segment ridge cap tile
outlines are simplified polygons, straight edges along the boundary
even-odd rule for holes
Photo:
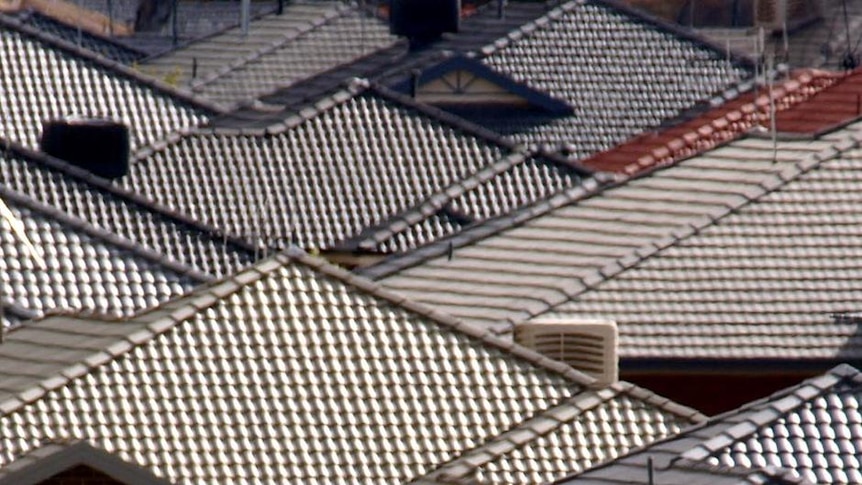
[[[109,354],[103,351],[99,351],[83,359],[84,363],[91,369],[98,367],[112,360],[113,357]]]

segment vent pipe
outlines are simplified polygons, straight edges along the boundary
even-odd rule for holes
[[[507,0],[498,0],[497,5],[497,15],[498,19],[502,19],[501,20],[505,18],[505,11]]]
[[[249,32],[250,12],[250,0],[241,0],[240,9],[241,7],[240,17],[241,31],[243,37],[247,36]]]

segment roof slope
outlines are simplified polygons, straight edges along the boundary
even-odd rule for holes
[[[389,25],[365,13],[358,5],[350,7],[332,1],[316,2],[290,2],[282,15],[270,14],[252,23],[248,35],[244,37],[239,27],[191,44],[145,63],[145,71],[156,75],[163,74],[183,84],[189,83],[195,92],[221,103],[228,104],[251,100],[372,52],[394,44],[397,39],[389,34]],[[197,77],[193,78],[192,65],[197,67]]]
[[[806,158],[766,181],[761,191],[733,205],[725,216],[676,238],[624,270],[595,279],[587,289],[554,309],[553,316],[613,315],[624,333],[622,346],[630,357],[712,357],[854,359],[862,357],[862,342],[857,324],[833,322],[832,313],[855,310],[862,294],[858,281],[862,273],[859,224],[862,187],[858,173],[862,127],[858,122],[834,136],[835,147]],[[812,146],[811,142],[781,142],[781,147]]]
[[[672,242],[677,235],[690,233],[765,190],[761,185],[803,157],[832,147],[829,141],[816,141],[780,144],[774,164],[771,140],[747,139],[730,144],[666,169],[595,194],[576,190],[562,193],[509,215],[491,221],[454,237],[389,260],[363,271],[364,275],[379,279],[383,285],[472,323],[508,331],[514,323],[529,319],[571,299],[604,278],[608,271],[616,273]],[[627,354],[626,326],[620,322],[622,356]],[[453,247],[451,261],[447,254],[450,241]]]
[[[596,187],[599,182],[593,178],[584,179],[586,172],[581,168],[552,155],[515,153],[458,180],[429,197],[420,203],[387,219],[381,224],[365,229],[357,236],[340,245],[349,249],[382,253],[396,253],[406,251],[458,232],[471,225],[518,209],[563,190],[579,187],[586,192]]]
[[[0,119],[0,136],[33,148],[37,146],[43,121],[66,116],[110,117],[127,123],[130,129],[133,150],[159,139],[176,130],[200,125],[206,121],[216,107],[203,104],[186,94],[147,80],[123,66],[59,41],[49,39],[35,30],[9,17],[0,17],[0,65],[4,66],[0,74],[0,109],[4,114]]]
[[[736,58],[677,28],[612,1],[590,0],[568,2],[482,49],[478,54],[485,64],[550,95],[567,101],[575,108],[575,114],[566,117],[522,116],[515,118],[484,118],[481,112],[471,119],[520,143],[546,143],[565,146],[575,159],[610,147],[634,135],[654,127],[720,92],[750,75],[750,64],[745,60]]]
[[[646,458],[653,458],[656,483],[671,485],[687,485],[693,483],[693,474],[676,464],[701,464],[757,470],[784,470],[790,473],[785,478],[799,477],[809,483],[862,483],[862,467],[858,458],[862,452],[862,414],[858,405],[862,397],[862,375],[853,367],[842,365],[826,374],[714,418],[675,437],[655,444],[627,456],[559,482],[567,484],[629,484],[633,477],[647,477]]]
[[[128,315],[183,294],[195,286],[207,280],[207,276],[167,260],[163,256],[136,246],[128,241],[98,229],[4,187],[0,189],[0,196],[7,204],[12,212],[22,223],[29,240],[40,252],[47,267],[40,268],[25,246],[11,230],[0,231],[0,273],[2,277],[3,299],[38,316],[50,312],[83,310],[113,315]],[[4,325],[17,324],[17,318],[8,319],[4,317]]]
[[[225,237],[209,228],[157,206],[149,201],[122,190],[112,184],[64,162],[0,139],[6,150],[0,149],[0,181],[5,187],[129,241],[158,253],[169,259],[213,276],[227,275],[253,262],[255,258],[254,249]]]
[[[619,382],[601,390],[581,392],[557,406],[547,409],[476,448],[466,451],[453,460],[440,466],[415,482],[420,483],[547,483],[573,472],[573,468],[588,469],[592,466],[612,459],[624,450],[639,448],[652,441],[677,434],[684,427],[690,424],[705,421],[706,417],[628,383]]]
[[[192,131],[151,153],[133,165],[129,176],[120,181],[124,187],[240,238],[255,242],[262,240],[271,246],[284,246],[290,242],[305,247],[326,248],[420,202],[444,188],[519,150],[486,132],[382,89],[356,80],[347,89],[303,109],[282,124],[263,131],[242,132],[221,129]],[[553,178],[539,170],[536,179]]]
[[[111,322],[59,316],[38,321],[8,333],[0,349],[0,463],[7,464],[47,439],[81,439],[174,482],[216,483],[253,481],[306,483],[313,481],[399,482],[419,475],[466,447],[473,447],[547,407],[555,406],[594,381],[561,364],[489,335],[483,335],[400,298],[343,271],[293,250],[127,321]]]

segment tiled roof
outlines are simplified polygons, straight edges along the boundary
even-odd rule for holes
[[[294,249],[129,320],[108,322],[68,316],[38,320],[8,333],[0,348],[0,460],[4,465],[47,439],[81,439],[124,460],[141,465],[172,482],[214,483],[235,482],[401,482],[415,477],[546,409],[558,405],[594,382],[591,378],[531,351],[471,329]]]
[[[774,111],[778,131],[789,132],[791,128],[801,128],[800,124],[791,121],[795,119],[840,119],[842,112],[846,112],[847,95],[839,96],[835,107],[824,108],[819,93],[827,96],[834,91],[848,92],[851,84],[840,74],[821,71],[806,70],[797,73],[790,79],[772,88],[764,87],[753,89],[694,118],[662,130],[641,134],[615,147],[582,160],[581,164],[593,170],[615,172],[631,175],[659,166],[668,165],[676,161],[704,152],[721,144],[738,138],[754,127],[769,128]]]
[[[78,47],[95,53],[122,64],[130,65],[144,58],[146,54],[130,46],[125,45],[108,38],[97,36],[70,26],[35,11],[26,11],[18,14],[19,19],[25,24],[34,28],[45,34],[54,36]]]
[[[209,278],[203,274],[167,260],[161,255],[144,249],[114,235],[95,228],[79,220],[3,187],[0,191],[0,196],[22,223],[29,240],[41,254],[47,267],[41,269],[24,244],[11,230],[0,231],[0,266],[2,277],[3,300],[37,315],[49,312],[84,310],[112,315],[128,315],[183,294]],[[4,325],[18,324],[20,320],[14,313],[10,319],[4,318]]]
[[[349,7],[333,1],[315,2],[302,1],[288,3],[282,15],[271,14],[253,22],[247,36],[243,36],[240,28],[234,28],[171,52],[146,63],[144,71],[184,84],[188,83],[195,92],[221,103],[230,104],[251,100],[378,50],[394,45],[398,39],[389,34],[389,27],[357,6]],[[192,80],[192,65],[196,65],[197,77]]]
[[[750,75],[750,64],[745,59],[727,58],[725,52],[675,27],[612,1],[570,1],[479,51],[484,63],[555,97],[566,100],[575,108],[575,114],[562,118],[530,118],[473,120],[520,143],[564,145],[573,157],[579,158],[610,147],[634,135],[654,127],[720,92]]]
[[[677,165],[598,193],[576,188],[453,236],[362,271],[364,275],[382,280],[383,285],[473,323],[509,331],[513,323],[529,319],[571,299],[604,278],[603,274],[616,273],[674,240],[674,236],[692,231],[763,191],[761,185],[804,156],[829,148],[833,144],[824,140],[779,145],[777,163],[773,163],[773,146],[771,140],[745,139],[682,162]],[[621,320],[621,353],[627,355],[626,327]],[[448,255],[450,241],[453,247],[451,260]]]
[[[389,218],[381,224],[366,229],[358,236],[340,245],[349,249],[385,253],[393,253],[406,251],[455,233],[470,225],[507,213],[563,190],[584,185],[584,190],[594,187],[598,181],[581,178],[588,174],[581,168],[549,154],[531,154],[515,153],[479,170],[475,173],[458,180],[429,197],[421,203]]]
[[[729,205],[723,214],[713,214],[714,220],[691,227],[627,262],[626,269],[604,270],[603,274],[552,311],[553,316],[612,315],[622,329],[621,346],[629,357],[743,358],[856,359],[862,355],[858,324],[832,320],[831,313],[853,310],[862,293],[858,285],[860,262],[858,221],[860,204],[857,171],[862,127],[857,123],[836,134],[831,147],[800,157],[798,162],[763,180],[761,187]],[[787,141],[780,143],[782,149],[810,149],[823,142]]]
[[[133,149],[153,142],[174,131],[203,124],[217,107],[195,99],[190,95],[144,78],[129,68],[45,35],[15,19],[0,16],[0,110],[4,114],[0,119],[0,136],[33,147],[37,147],[42,121],[69,115],[110,117],[129,124]]]
[[[493,438],[479,447],[469,450],[417,480],[416,483],[547,483],[582,469],[613,459],[623,450],[637,449],[653,441],[674,435],[687,426],[707,419],[702,415],[628,383],[619,382],[601,390],[582,392],[556,406],[543,411],[534,417]]]
[[[862,454],[862,414],[859,409],[862,398],[862,377],[856,369],[843,364],[824,375],[806,381],[799,385],[716,417],[673,438],[659,442],[627,456],[559,482],[563,484],[599,484],[630,483],[633,476],[647,476],[646,458],[653,457],[655,482],[668,485],[689,485],[694,475],[674,463],[697,463],[741,469],[772,470],[778,476],[784,470],[784,481],[798,476],[804,483],[862,483],[862,466],[858,457]]]
[[[516,156],[519,150],[490,133],[378,87],[369,87],[364,81],[355,81],[345,90],[305,108],[281,124],[262,130],[242,132],[220,129],[189,132],[133,164],[130,175],[120,182],[124,187],[242,239],[253,241],[264,240],[269,246],[283,246],[292,241],[303,247],[326,248],[421,202],[458,181],[496,163],[507,164],[506,157]],[[554,186],[570,184],[572,175],[558,177],[539,168],[526,170],[534,180],[546,180]],[[502,204],[515,204],[527,196],[507,187],[510,193],[497,195]]]
[[[0,145],[5,146],[5,150],[0,149],[0,182],[5,187],[86,222],[158,253],[172,260],[213,276],[222,276],[232,273],[254,261],[255,249],[225,236],[210,228],[159,207],[147,200],[123,190],[113,184],[66,163],[1,139]]]

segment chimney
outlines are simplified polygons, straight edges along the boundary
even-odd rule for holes
[[[130,138],[128,127],[122,123],[103,119],[58,119],[44,122],[40,144],[41,150],[47,154],[75,165],[103,178],[114,179],[129,174]]]
[[[411,49],[416,49],[438,38],[445,32],[458,32],[460,22],[461,0],[390,0],[390,30],[393,35],[404,36],[410,41]]]

